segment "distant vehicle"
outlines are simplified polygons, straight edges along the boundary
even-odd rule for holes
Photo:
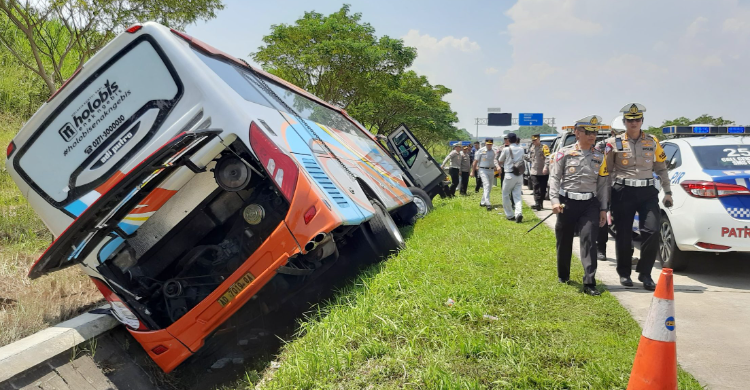
[[[661,143],[667,157],[669,174],[671,181],[674,206],[666,209],[660,201],[661,212],[659,261],[665,267],[681,270],[687,267],[691,252],[709,252],[718,253],[750,251],[750,228],[750,189],[750,128],[737,126],[722,127],[706,125],[665,127],[662,131],[669,139]]]
[[[390,135],[388,142],[404,164],[400,166],[376,138],[342,110],[277,77],[257,69],[190,36],[155,23],[130,26],[82,66],[26,123],[7,148],[7,171],[56,239],[28,272],[32,279],[79,263],[110,304],[113,314],[166,373],[200,350],[211,337],[229,326],[231,316],[261,310],[245,303],[258,294],[283,297],[326,271],[337,258],[339,245],[355,245],[368,255],[385,256],[405,246],[396,223],[410,224],[426,210],[415,197],[426,203],[442,172],[405,126]]]

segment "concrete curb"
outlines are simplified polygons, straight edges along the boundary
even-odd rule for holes
[[[25,338],[0,348],[0,382],[5,381],[85,341],[110,330],[120,323],[110,315],[87,313],[43,330]],[[109,308],[108,304],[101,308]]]

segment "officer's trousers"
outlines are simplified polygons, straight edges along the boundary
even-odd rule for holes
[[[506,217],[510,217],[517,216],[522,214],[522,202],[521,198],[522,194],[522,176],[508,173],[504,179],[502,186],[503,202],[503,207]],[[515,215],[513,209],[515,206]]]
[[[480,170],[475,170],[474,173],[475,179],[476,177],[475,193],[479,191],[480,188],[483,188],[482,181],[482,180],[478,172]]]
[[[451,178],[451,184],[448,190],[448,196],[451,197],[455,196],[456,188],[458,187],[459,183],[459,168],[449,168],[449,174]]]
[[[585,201],[571,200],[560,196],[560,202],[565,205],[563,213],[557,215],[557,221],[555,227],[557,254],[557,265],[558,279],[569,280],[573,240],[575,231],[579,231],[579,238],[581,261],[584,271],[583,285],[596,285],[595,276],[597,268],[596,249],[596,239],[599,228],[599,201],[595,198]]]
[[[601,253],[606,255],[606,246],[609,236],[607,225],[604,226],[599,228],[599,232],[597,236],[597,253]]]
[[[535,202],[535,204],[541,206],[546,196],[547,186],[549,175],[531,175],[529,179],[532,183]]]
[[[659,228],[660,212],[658,202],[658,192],[654,186],[640,187],[632,187],[624,186],[618,189],[613,186],[611,194],[611,208],[617,232],[616,241],[617,272],[621,276],[630,276],[632,265],[632,236],[631,232],[635,213],[639,213],[639,227],[641,239],[641,257],[635,270],[639,273],[650,274],[656,259],[659,245],[659,235],[655,234]]]
[[[465,195],[467,195],[468,182],[469,180],[470,173],[471,172],[467,171],[465,172],[461,172],[460,189],[460,194]]]
[[[490,206],[490,194],[492,187],[492,181],[494,174],[493,168],[478,168],[479,177],[481,178],[483,189],[483,194],[480,203],[483,206]]]

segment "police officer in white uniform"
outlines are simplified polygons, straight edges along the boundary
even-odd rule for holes
[[[596,250],[596,240],[598,229],[605,225],[609,192],[606,161],[603,154],[593,149],[601,120],[599,116],[593,115],[577,121],[575,129],[576,143],[558,151],[551,162],[550,173],[550,198],[553,208],[553,213],[558,214],[555,229],[557,244],[557,259],[558,281],[567,284],[570,274],[570,265],[572,253],[572,244],[575,231],[579,231],[581,259],[584,270],[584,293],[597,297],[600,293],[596,288],[595,276],[597,267]]]
[[[502,182],[503,206],[507,220],[515,220],[518,224],[523,221],[521,196],[522,194],[522,173],[518,175],[513,173],[513,165],[524,160],[524,152],[518,143],[519,140],[516,134],[511,132],[507,135],[509,144],[503,148],[498,159],[498,163],[503,169],[503,174],[504,178]]]
[[[486,207],[488,212],[492,210],[492,206],[490,202],[490,193],[492,188],[494,176],[494,170],[497,168],[496,155],[492,148],[493,144],[493,138],[488,138],[485,142],[485,148],[480,149],[475,155],[474,164],[474,171],[477,171],[480,178],[481,178],[483,189],[483,194],[480,203],[480,207]]]
[[[659,237],[657,233],[659,229],[660,211],[658,203],[658,191],[654,186],[653,172],[658,175],[665,194],[663,202],[666,207],[672,207],[671,189],[666,164],[666,155],[655,137],[644,133],[641,129],[645,107],[638,103],[631,103],[621,109],[626,132],[608,139],[605,147],[607,167],[609,167],[612,183],[611,208],[617,232],[630,232],[636,211],[639,215],[639,226],[642,239],[641,250],[641,257],[636,268],[644,288],[648,290],[654,290],[656,286],[651,276],[659,245]],[[620,283],[624,286],[634,286],[631,277],[631,234],[616,234],[617,271],[620,277]]]

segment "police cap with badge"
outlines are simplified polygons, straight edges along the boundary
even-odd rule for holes
[[[577,129],[580,127],[587,131],[592,131],[596,132],[599,130],[599,126],[602,121],[601,117],[597,115],[593,115],[585,117],[579,120],[575,123],[575,128]]]
[[[646,112],[646,107],[641,104],[637,103],[631,103],[624,106],[620,111],[623,115],[623,118],[626,120],[631,119],[629,120],[639,119],[643,118],[643,113]]]
[[[489,144],[490,145],[494,144],[493,143],[493,138],[487,138],[485,141],[485,145]]]

